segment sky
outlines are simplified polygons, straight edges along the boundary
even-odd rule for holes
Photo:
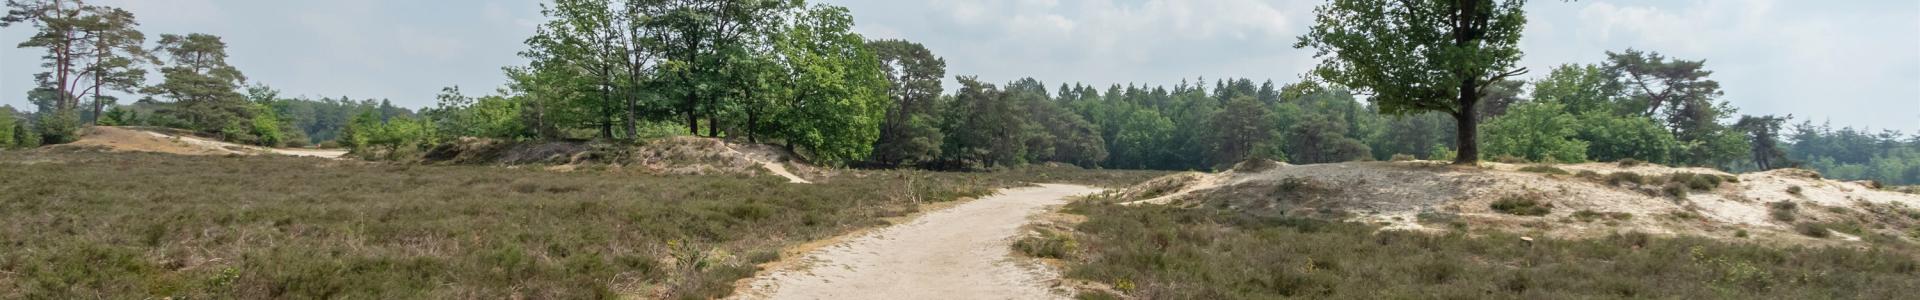
[[[1529,79],[1542,77],[1556,65],[1600,63],[1607,52],[1635,48],[1687,60],[1702,60],[1741,114],[1791,114],[1799,120],[1920,133],[1920,1],[1665,0],[1563,1],[1537,0],[1527,3],[1529,21],[1521,44]],[[1007,82],[1030,76],[1055,86],[1061,83],[1172,85],[1184,80],[1234,78],[1293,82],[1317,63],[1310,50],[1291,46],[1311,25],[1316,1],[1199,0],[823,0],[852,10],[860,33],[874,39],[905,39],[924,44],[948,62],[948,75],[977,75],[987,82]],[[493,90],[505,82],[499,68],[526,63],[516,54],[541,21],[536,0],[345,0],[321,1],[190,0],[96,0],[135,12],[152,41],[161,33],[208,33],[225,37],[233,63],[253,81],[276,87],[289,95],[390,99],[396,104],[416,108],[430,105],[441,87],[459,86],[470,94]],[[0,104],[27,108],[26,96],[43,50],[0,47]],[[15,44],[32,34],[27,26],[0,28],[0,42]]]

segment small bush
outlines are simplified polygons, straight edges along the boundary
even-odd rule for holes
[[[1634,217],[1632,213],[1624,212],[1611,212],[1607,214],[1611,218],[1617,220],[1630,220]]]
[[[1621,212],[1601,212],[1590,210],[1581,210],[1572,214],[1572,217],[1582,222],[1592,222],[1598,220],[1608,219],[1613,220],[1629,220],[1633,217],[1631,213]]]
[[[1543,203],[1537,199],[1537,196],[1507,196],[1489,205],[1492,209],[1499,212],[1513,215],[1528,216],[1543,216],[1549,214],[1551,210],[1551,204]]]
[[[1013,246],[1017,251],[1034,257],[1064,259],[1069,258],[1072,253],[1078,250],[1079,245],[1070,234],[1047,230],[1042,230],[1039,235],[1029,236],[1015,242]]]
[[[1531,165],[1518,170],[1525,172],[1560,175],[1571,175],[1568,171],[1556,167],[1544,165]]]
[[[1576,177],[1585,179],[1594,180],[1602,180],[1605,176],[1593,171],[1589,170],[1583,170],[1575,174]]]
[[[1737,238],[1746,238],[1750,236],[1749,232],[1747,230],[1743,229],[1739,229],[1735,232],[1734,236]]]
[[[1669,174],[1656,181],[1662,181],[1670,183],[1676,183],[1685,185],[1685,187],[1694,190],[1712,190],[1718,188],[1726,178],[1718,175],[1702,174],[1684,172]]]
[[[1687,185],[1677,182],[1670,182],[1661,188],[1662,193],[1668,196],[1678,199],[1686,199],[1689,193],[1689,189]]]
[[[1698,219],[1701,217],[1697,214],[1692,212],[1684,211],[1674,211],[1669,213],[1669,216],[1675,219],[1682,220],[1691,220]]]
[[[1820,238],[1826,238],[1831,236],[1831,231],[1819,224],[1809,223],[1800,223],[1795,225],[1794,230],[1796,232],[1809,237]]]
[[[1798,205],[1789,201],[1773,202],[1769,204],[1770,216],[1775,220],[1783,222],[1790,222],[1795,221]]]
[[[1644,176],[1637,173],[1629,172],[1615,172],[1607,175],[1606,180],[1608,184],[1618,186],[1625,183],[1644,184],[1648,181]]]
[[[1599,212],[1594,211],[1590,210],[1581,210],[1573,213],[1571,216],[1576,219],[1582,222],[1591,222],[1603,218],[1605,215]]]
[[[1791,186],[1786,189],[1786,192],[1793,195],[1802,195],[1803,189],[1801,186],[1795,185],[1796,186]]]

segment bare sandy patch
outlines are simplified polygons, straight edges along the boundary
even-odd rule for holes
[[[731,298],[738,299],[1057,299],[1066,297],[1065,292],[1055,288],[1059,276],[1054,271],[1013,256],[1009,247],[1025,225],[1050,208],[1068,203],[1069,197],[1099,192],[1096,188],[1068,185],[1041,185],[1037,187],[1007,189],[999,194],[928,213],[909,222],[863,233],[858,236],[808,252],[792,263],[749,280],[746,288]]]

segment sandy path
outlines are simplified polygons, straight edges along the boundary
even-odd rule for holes
[[[788,179],[790,183],[794,183],[811,184],[811,182],[789,171],[783,164],[774,162],[766,162],[761,162],[761,166],[776,175]]]
[[[290,156],[329,158],[336,159],[343,158],[348,152],[347,150],[331,149],[298,149],[276,148],[271,148],[268,150],[278,154]]]
[[[157,138],[174,140],[191,145],[208,149],[208,151],[225,151],[232,154],[248,154],[247,152],[239,151],[234,149],[244,149],[256,151],[262,151],[281,155],[301,157],[313,157],[335,159],[343,158],[348,152],[347,150],[333,149],[303,149],[281,148],[271,148],[236,144],[190,136],[180,136],[148,131],[147,133]]]
[[[1068,197],[1099,192],[1094,188],[1070,185],[1043,185],[1034,187],[1003,190],[1000,194],[929,213],[910,222],[873,231],[805,254],[796,267],[772,271],[750,280],[748,289],[733,297],[737,299],[1057,299],[1066,297],[1048,288],[1057,277],[1051,270],[1022,262],[1012,256],[1011,243],[1033,216],[1045,212],[1049,207],[1067,203]]]

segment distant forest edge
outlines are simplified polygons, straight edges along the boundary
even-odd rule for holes
[[[1685,60],[1636,49],[1608,52],[1606,61],[1562,64],[1534,80],[1509,79],[1528,70],[1510,68],[1519,55],[1514,33],[1524,24],[1519,1],[1485,1],[1488,22],[1464,35],[1488,64],[1464,67],[1418,53],[1374,57],[1342,56],[1367,38],[1460,28],[1346,28],[1322,21],[1296,47],[1316,49],[1325,63],[1295,82],[1197,78],[1170,86],[1050,84],[1028,77],[998,85],[972,76],[957,76],[958,91],[947,93],[945,61],[918,43],[902,40],[869,40],[855,32],[848,9],[793,0],[554,0],[542,7],[547,20],[520,53],[529,64],[503,68],[510,82],[490,93],[471,95],[457,87],[444,87],[436,105],[416,112],[381,100],[287,97],[227,64],[226,40],[207,34],[165,34],[150,44],[131,12],[109,6],[43,0],[10,2],[2,26],[30,26],[38,32],[18,47],[46,49],[45,71],[27,96],[33,111],[0,106],[0,149],[73,142],[79,129],[91,125],[161,126],[194,130],[237,142],[270,146],[341,146],[357,151],[417,152],[465,136],[529,142],[589,139],[620,144],[674,135],[722,137],[787,146],[818,164],[972,170],[1054,162],[1092,168],[1206,170],[1253,158],[1302,163],[1405,159],[1564,162],[1635,160],[1741,171],[1791,167],[1812,168],[1834,178],[1874,180],[1891,184],[1920,184],[1920,135],[1830,125],[1786,116],[1739,115],[1702,60]],[[1464,89],[1418,82],[1382,81],[1427,65],[1458,68],[1474,82]],[[1476,142],[1478,155],[1456,158],[1460,139]],[[1322,19],[1381,17],[1322,10]],[[1342,0],[1332,8],[1366,7],[1368,0]],[[108,92],[143,97],[125,103]]]

